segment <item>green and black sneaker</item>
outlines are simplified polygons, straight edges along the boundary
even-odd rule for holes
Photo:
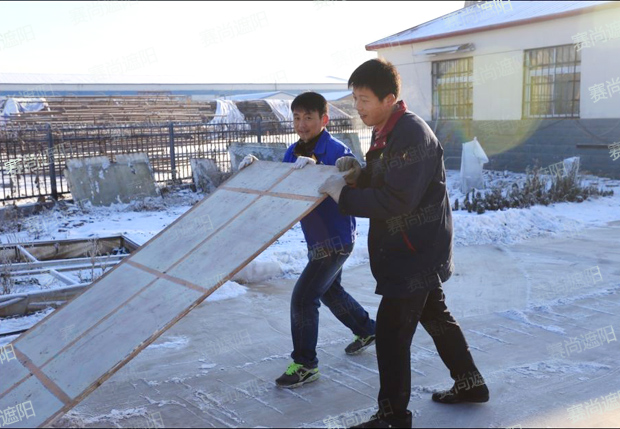
[[[346,347],[345,352],[349,355],[354,355],[359,353],[368,347],[375,343],[375,337],[377,336],[373,335],[363,338],[356,335],[354,341]]]
[[[309,369],[300,364],[292,362],[284,374],[276,380],[276,386],[283,388],[295,388],[307,383],[317,380],[320,376],[318,368]]]

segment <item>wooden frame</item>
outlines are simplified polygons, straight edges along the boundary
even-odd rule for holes
[[[11,343],[17,358],[0,364],[0,410],[30,401],[37,416],[15,423],[21,427],[49,425],[79,403],[139,353],[175,324],[321,203],[327,196],[318,193],[318,188],[330,175],[339,174],[333,166],[311,166],[296,171],[291,164],[259,161],[233,176],[212,194],[199,203],[94,283],[89,289],[43,320]],[[73,329],[67,336],[60,333],[70,325]]]

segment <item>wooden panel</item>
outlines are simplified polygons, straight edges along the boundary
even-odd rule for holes
[[[20,362],[0,365],[0,409],[31,400],[38,418],[19,421],[19,426],[49,425],[66,411],[70,410],[207,297],[325,199],[317,190],[328,176],[337,172],[334,167],[307,167],[302,171],[294,171],[290,164],[261,161],[235,175],[211,196],[206,198],[92,285],[90,289],[36,325],[13,342]],[[281,189],[283,194],[274,193],[274,189]]]
[[[30,402],[35,415],[29,418],[23,418],[19,421],[10,425],[5,425],[2,427],[15,428],[19,428],[38,427],[42,426],[49,416],[52,415],[62,408],[64,404],[46,389],[41,382],[34,377],[30,377],[5,396],[0,396],[0,410],[3,411],[10,407],[16,407],[27,402]]]
[[[0,364],[0,374],[3,374],[0,378],[0,392],[4,392],[6,391],[21,380],[28,376],[29,376],[30,372],[16,359],[11,359],[10,361]],[[2,411],[1,407],[0,411]]]
[[[281,194],[288,194],[314,197],[318,198],[322,195],[318,193],[318,188],[321,183],[317,186],[316,179],[317,170],[325,174],[329,177],[331,175],[336,174],[335,167],[320,165],[311,169],[305,168],[298,170],[294,170],[288,179],[276,185],[270,192]]]
[[[164,246],[146,246],[135,253],[132,260],[156,270],[163,271],[178,261],[208,237],[218,230],[238,212],[244,209],[258,199],[259,195],[225,191],[221,190],[208,197],[208,204],[199,204],[193,211],[191,216],[184,217],[163,232],[160,237],[168,245]]]
[[[120,362],[126,359],[146,340],[160,331],[177,316],[200,298],[201,293],[164,280],[158,280],[130,301],[112,316],[96,327],[65,352],[62,359],[56,359],[44,368],[46,375],[71,397],[76,397]],[[80,362],[81,364],[68,370],[66,366],[66,361]],[[139,314],[139,323],[136,323],[136,314]],[[97,352],[96,359],[93,359],[93,352]]]
[[[15,345],[32,360],[35,365],[42,366],[50,359],[86,332],[93,326],[111,313],[158,277],[128,265],[124,265],[122,270],[116,269],[97,283],[97,288],[93,286],[67,305],[54,313],[54,317],[48,317],[36,326],[36,330],[31,329],[14,341]]]
[[[306,201],[287,200],[273,197],[263,197],[230,223],[227,228],[217,233],[203,245],[192,253],[178,265],[168,271],[171,276],[183,279],[200,286],[208,288],[218,276],[227,276],[234,273],[240,261],[248,263],[252,260],[266,248],[265,244],[270,242],[272,237],[281,235],[296,223],[299,215],[312,207],[313,203]],[[274,219],[278,218],[278,222],[265,222],[265,218]]]
[[[251,165],[252,174],[239,174],[234,176],[224,184],[225,188],[240,188],[259,191],[267,191],[279,182],[286,175],[294,171],[291,163],[277,163],[266,161],[259,161]],[[249,171],[249,168],[243,171]]]

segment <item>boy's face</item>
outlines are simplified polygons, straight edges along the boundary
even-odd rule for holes
[[[311,140],[319,134],[327,124],[329,118],[327,114],[320,116],[318,111],[314,111],[310,112],[302,109],[296,109],[293,111],[294,119],[294,128],[296,132],[303,141],[307,142]]]
[[[353,90],[354,106],[365,125],[372,126],[383,125],[391,115],[396,101],[394,94],[390,94],[381,101],[370,88],[362,87],[354,87]]]

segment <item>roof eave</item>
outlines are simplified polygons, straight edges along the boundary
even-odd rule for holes
[[[425,37],[410,39],[398,42],[386,42],[379,44],[372,43],[365,46],[366,51],[376,51],[388,47],[401,46],[428,41],[481,32],[523,25],[540,22],[577,15],[594,11],[591,9],[603,10],[615,7],[620,7],[620,2],[614,2],[606,3],[606,4],[590,6],[585,8],[538,17],[530,18],[504,23],[446,33],[439,34]]]

